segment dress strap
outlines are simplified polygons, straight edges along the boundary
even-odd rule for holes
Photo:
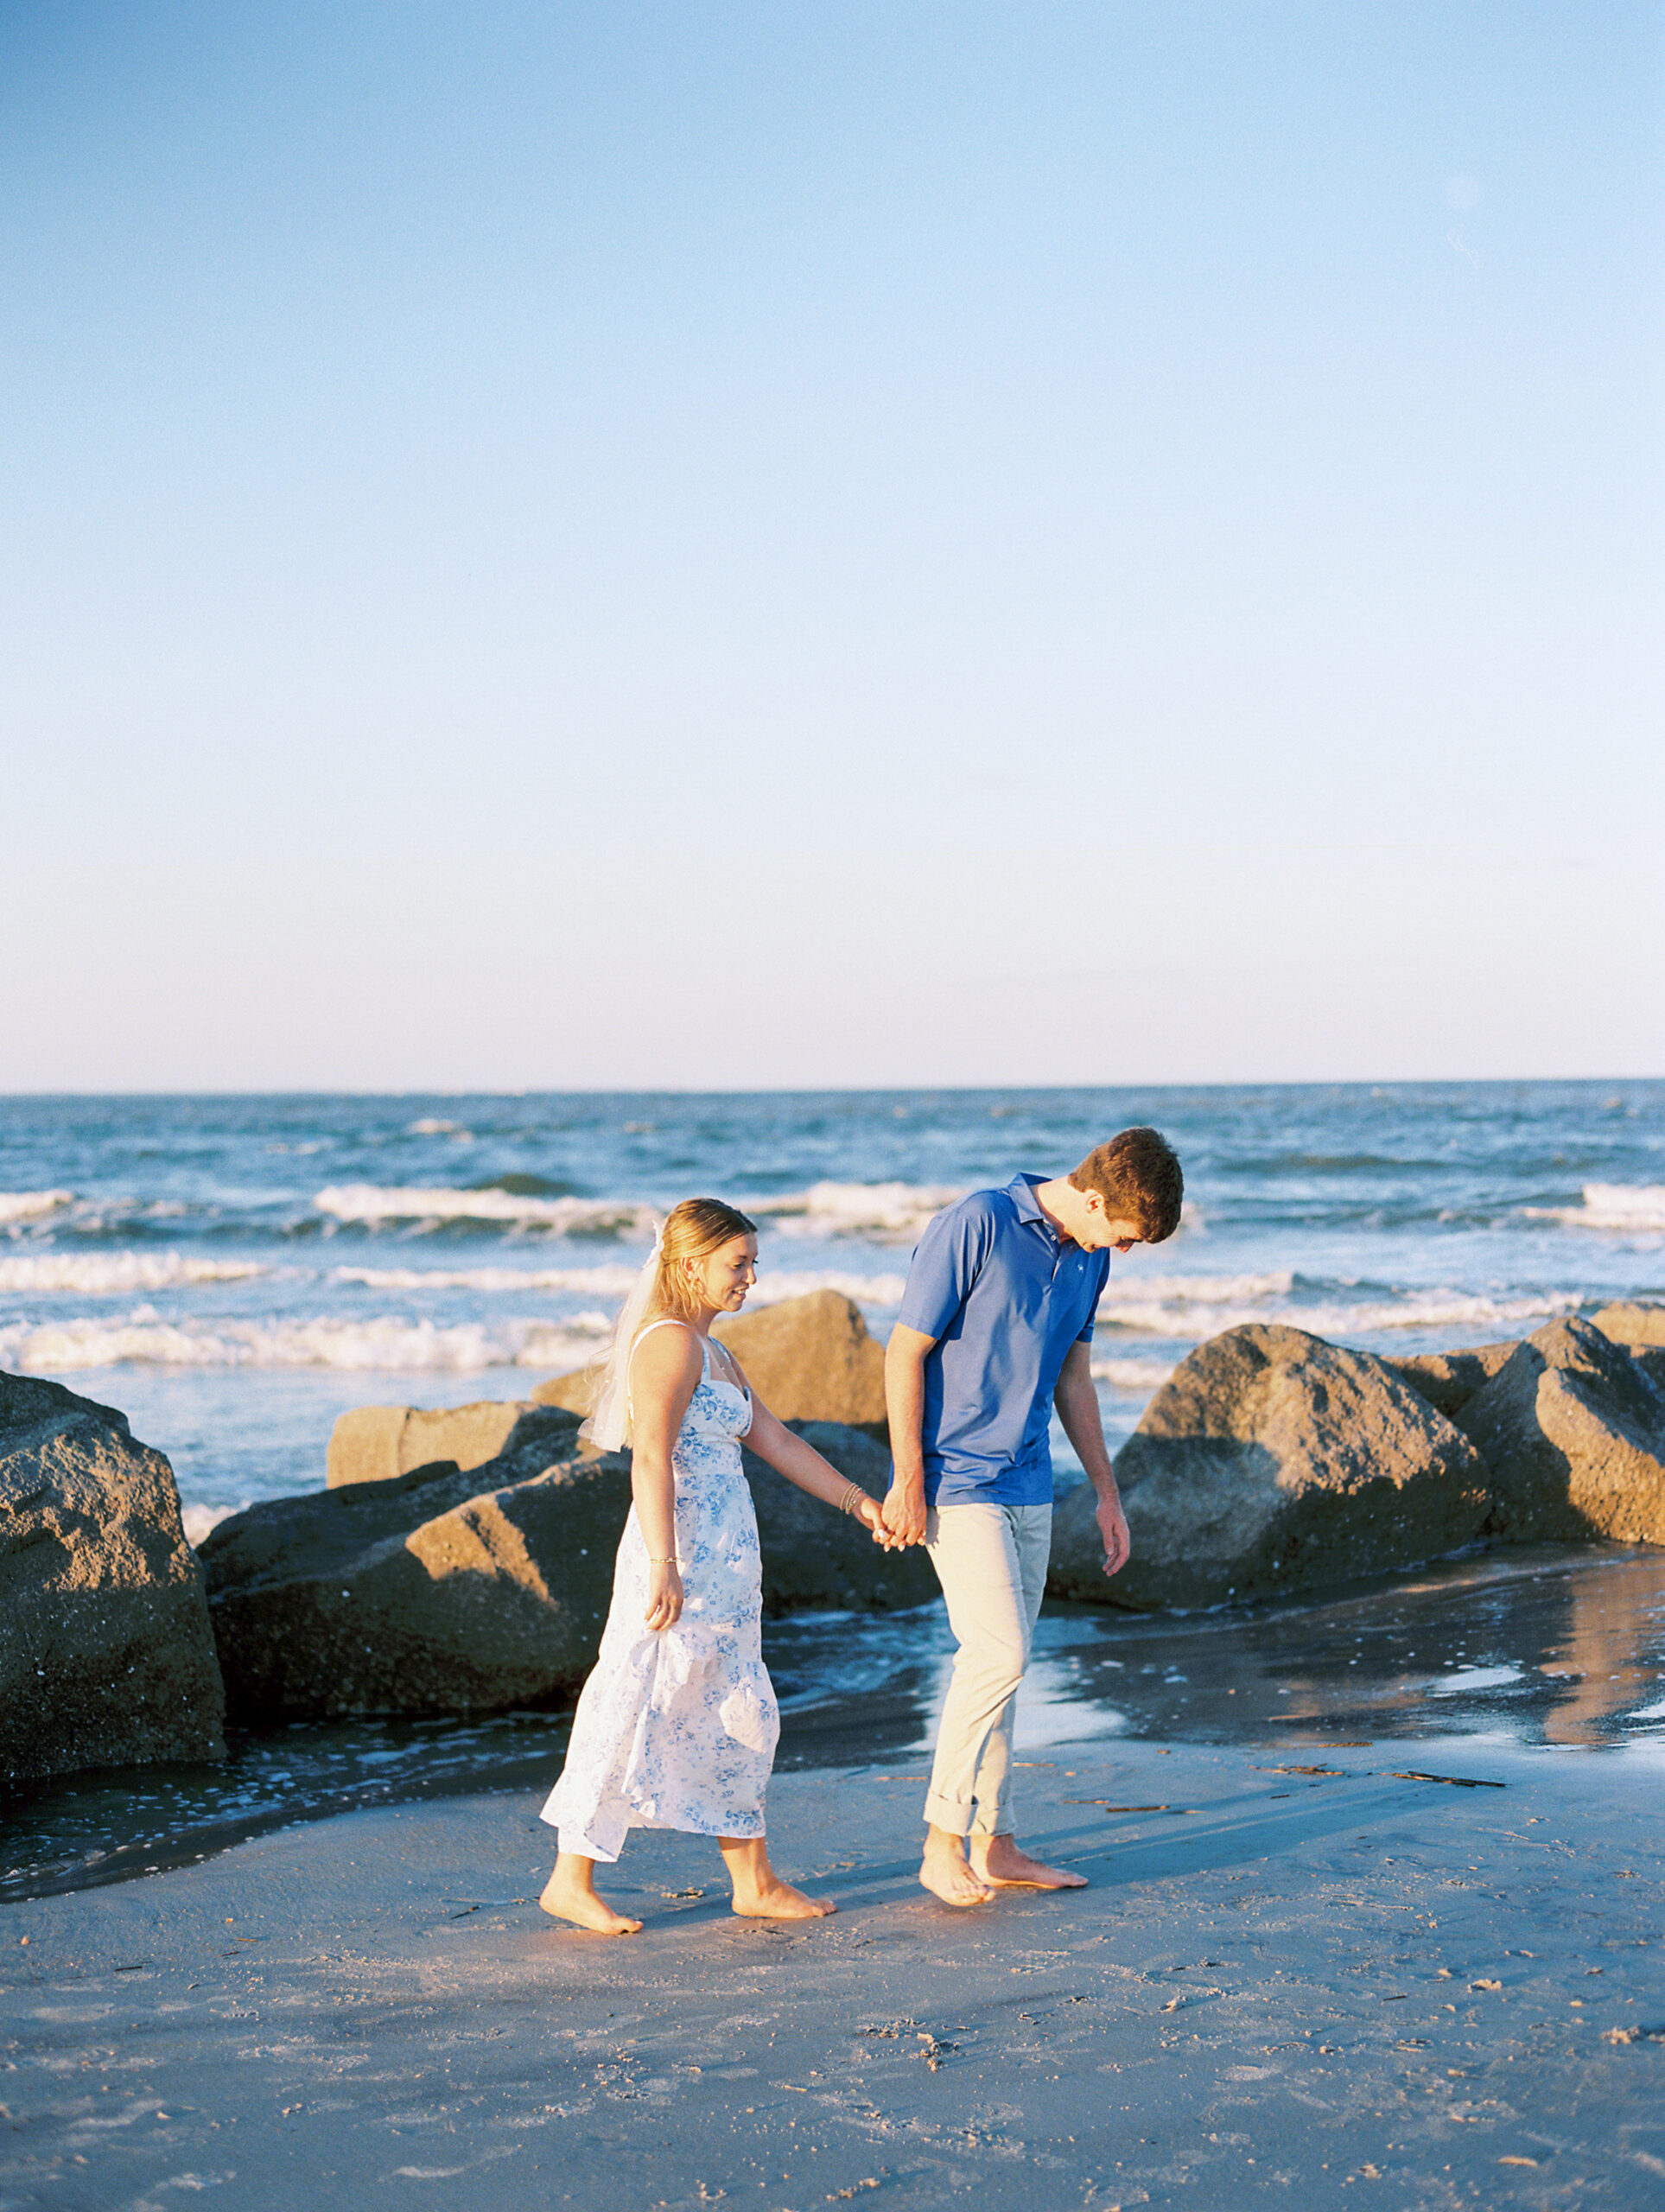
[[[648,1324],[639,1332],[632,1346],[630,1357],[633,1359],[634,1353],[648,1334],[659,1328],[669,1325],[687,1328],[690,1325],[676,1317],[663,1317]]]
[[[628,1376],[637,1351],[646,1336],[657,1329],[667,1326],[688,1328],[690,1325],[674,1317],[663,1317],[650,1323],[639,1332],[631,1347],[626,1363],[626,1403],[633,1420],[633,1395],[628,1389]],[[709,1374],[709,1362],[702,1369],[702,1372]]]

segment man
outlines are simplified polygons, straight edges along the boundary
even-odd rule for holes
[[[1167,1238],[1179,1223],[1184,1183],[1178,1157],[1156,1130],[1135,1127],[1099,1146],[1068,1176],[1050,1179],[1022,1173],[1003,1189],[975,1192],[932,1219],[914,1253],[902,1306],[886,1354],[886,1382],[893,1471],[883,1519],[899,1543],[925,1542],[941,1583],[958,1649],[941,1720],[925,1813],[927,1836],[919,1879],[938,1897],[956,1907],[986,1903],[999,1886],[1083,1887],[1083,1877],[1036,1861],[1017,1846],[1011,1806],[1012,1736],[1017,1691],[1027,1664],[1050,1554],[1052,1482],[1049,1429],[1053,1408],[1096,1493],[1107,1575],[1128,1560],[1130,1541],[1102,1428],[1088,1350],[1111,1252]]]

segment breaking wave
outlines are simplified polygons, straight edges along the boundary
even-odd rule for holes
[[[965,1194],[962,1187],[916,1185],[899,1181],[873,1184],[822,1181],[803,1192],[744,1201],[745,1211],[771,1219],[784,1234],[807,1236],[864,1236],[892,1242],[917,1236],[932,1216]]]
[[[0,1365],[16,1370],[57,1373],[128,1363],[192,1369],[321,1368],[353,1370],[467,1372],[493,1367],[524,1367],[556,1374],[584,1365],[611,1325],[610,1316],[595,1311],[567,1317],[560,1322],[523,1320],[443,1326],[401,1316],[176,1324],[141,1308],[122,1319],[78,1319],[61,1322],[0,1326]]]
[[[1522,1210],[1528,1217],[1557,1221],[1567,1226],[1612,1233],[1655,1235],[1665,1233],[1665,1185],[1635,1185],[1589,1184],[1583,1186],[1580,1205],[1558,1208],[1526,1207]]]
[[[71,1291],[90,1295],[152,1292],[199,1284],[241,1281],[264,1274],[268,1270],[255,1262],[194,1258],[171,1251],[152,1254],[128,1251],[77,1255],[49,1250],[22,1256],[0,1257],[0,1292],[42,1294]]]
[[[390,1291],[471,1290],[485,1294],[524,1294],[535,1291],[562,1292],[607,1301],[621,1302],[637,1281],[638,1266],[614,1262],[590,1268],[518,1268],[498,1267],[448,1269],[383,1268],[342,1266],[331,1270],[331,1281]],[[746,1311],[750,1312],[819,1290],[832,1289],[868,1309],[899,1306],[906,1279],[899,1274],[868,1276],[832,1271],[765,1271],[747,1299]]]
[[[213,1529],[237,1511],[237,1508],[194,1503],[181,1503],[181,1522],[187,1542],[194,1548],[200,1548]]]
[[[1499,1298],[1440,1287],[1352,1300],[1333,1295],[1301,1295],[1293,1274],[1211,1278],[1156,1277],[1108,1288],[1096,1313],[1098,1327],[1141,1337],[1195,1341],[1248,1323],[1287,1324],[1320,1336],[1344,1338],[1391,1331],[1457,1328],[1473,1337],[1574,1311],[1584,1302],[1578,1292],[1550,1292]]]
[[[1172,1362],[1132,1359],[1094,1358],[1090,1370],[1094,1380],[1109,1382],[1118,1392],[1140,1395],[1155,1389],[1166,1381],[1174,1370]]]
[[[0,1192],[0,1223],[38,1219],[74,1202],[74,1194],[66,1189],[32,1192]]]
[[[386,1187],[363,1184],[327,1187],[315,1194],[314,1208],[341,1222],[365,1224],[404,1224],[438,1228],[452,1222],[479,1222],[543,1230],[558,1235],[628,1235],[646,1233],[651,1228],[652,1209],[633,1202],[524,1195],[498,1187],[468,1190],[442,1187]]]

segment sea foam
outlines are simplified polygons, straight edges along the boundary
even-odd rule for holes
[[[36,1219],[74,1203],[74,1194],[66,1189],[29,1192],[0,1192],[0,1223]]]
[[[1093,1358],[1090,1370],[1094,1380],[1106,1382],[1119,1393],[1128,1395],[1145,1395],[1164,1384],[1174,1370],[1172,1362],[1111,1358]]]
[[[79,1318],[59,1322],[0,1326],[0,1365],[23,1371],[60,1373],[128,1363],[194,1369],[325,1368],[351,1370],[466,1372],[496,1367],[534,1368],[554,1374],[585,1365],[611,1325],[609,1315],[598,1312],[568,1316],[560,1322],[523,1320],[442,1325],[400,1316],[175,1324],[143,1308],[120,1319]]]
[[[645,1232],[651,1226],[651,1209],[632,1202],[524,1196],[493,1187],[468,1191],[440,1186],[386,1187],[363,1184],[326,1187],[313,1200],[316,1210],[343,1222],[377,1225],[385,1223],[404,1223],[438,1227],[448,1222],[480,1222],[549,1230],[557,1234],[630,1234]]]
[[[620,1303],[637,1282],[639,1268],[613,1262],[589,1268],[519,1268],[501,1267],[435,1269],[340,1266],[331,1271],[331,1281],[391,1291],[470,1290],[486,1294],[559,1292]],[[833,1289],[866,1308],[893,1307],[900,1303],[906,1278],[894,1274],[869,1276],[833,1271],[765,1270],[746,1300],[748,1312],[820,1290]]]
[[[1145,1338],[1196,1340],[1248,1324],[1284,1324],[1324,1337],[1344,1339],[1391,1332],[1447,1328],[1461,1331],[1470,1340],[1575,1310],[1583,1301],[1578,1292],[1552,1292],[1502,1298],[1440,1287],[1349,1299],[1326,1286],[1326,1294],[1298,1296],[1293,1275],[1281,1273],[1237,1277],[1153,1277],[1109,1287],[1097,1309],[1098,1326]]]
[[[37,1294],[73,1292],[85,1295],[132,1294],[210,1283],[241,1281],[264,1274],[268,1271],[256,1262],[197,1258],[171,1251],[155,1254],[130,1251],[79,1254],[51,1250],[0,1259],[0,1292]]]
[[[198,1503],[181,1503],[181,1522],[187,1542],[194,1548],[200,1548],[212,1530],[239,1509],[231,1507],[210,1505]]]
[[[965,1194],[962,1187],[912,1185],[899,1181],[869,1184],[822,1181],[798,1192],[769,1198],[747,1198],[742,1207],[747,1213],[769,1218],[786,1235],[823,1236],[863,1236],[891,1242],[918,1235],[932,1216]]]
[[[1581,1205],[1560,1208],[1527,1207],[1522,1210],[1530,1217],[1558,1221],[1567,1226],[1614,1233],[1657,1235],[1665,1232],[1665,1185],[1626,1185],[1594,1183],[1583,1185]]]

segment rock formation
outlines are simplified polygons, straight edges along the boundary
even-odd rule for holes
[[[1594,1325],[1612,1341],[1630,1346],[1665,1347],[1665,1303],[1624,1300],[1602,1307],[1592,1318]]]
[[[126,1417],[44,1379],[0,1374],[0,1781],[14,1782],[91,1767],[223,1758],[223,1698],[200,1564],[183,1535],[176,1485],[167,1458],[131,1439]]]
[[[263,1721],[376,1713],[469,1713],[543,1700],[577,1688],[594,1657],[610,1596],[613,1556],[629,1504],[628,1464],[619,1456],[576,1455],[571,1417],[544,1410],[523,1418],[507,1448],[483,1469],[461,1470],[448,1461],[395,1477],[262,1503],[219,1525],[201,1548],[213,1625],[232,1717]]]
[[[1285,1326],[1252,1325],[1228,1331],[1195,1350],[1158,1392],[1115,1463],[1132,1535],[1132,1560],[1113,1580],[1105,1578],[1092,1491],[1085,1485],[1063,1503],[1056,1519],[1051,1587],[1059,1594],[1137,1608],[1190,1607],[1259,1597],[1380,1573],[1452,1550],[1478,1535],[1487,1511],[1486,1468],[1471,1442],[1383,1362]]]
[[[203,1543],[211,1609],[233,1715],[265,1721],[373,1713],[469,1713],[546,1701],[574,1692],[592,1664],[610,1599],[614,1555],[630,1504],[629,1456],[575,1452],[575,1421],[560,1408],[524,1411],[501,1452],[483,1466],[463,1470],[450,1463],[259,1505],[220,1524]],[[760,1529],[766,1609],[776,1613],[806,1606],[894,1606],[920,1602],[935,1586],[923,1555],[882,1552],[855,1522],[804,1495],[747,1454]],[[798,1424],[812,1443],[852,1478],[877,1490],[887,1477],[887,1459],[867,1435],[829,1424]]]
[[[1520,1345],[1503,1369],[1463,1407],[1459,1421],[1488,1464],[1492,1501],[1486,1523],[1488,1532],[1506,1541],[1611,1538],[1628,1542],[1665,1543],[1665,1393],[1637,1359],[1589,1320],[1573,1319],[1550,1322]]]
[[[1631,1301],[1608,1305],[1593,1316],[1594,1324],[1610,1339],[1625,1346],[1642,1370],[1662,1390],[1665,1390],[1665,1303]]]
[[[1450,1421],[1456,1422],[1465,1404],[1498,1373],[1517,1348],[1514,1340],[1458,1351],[1386,1359],[1383,1363]]]
[[[503,1451],[520,1416],[530,1409],[525,1402],[480,1401],[454,1408],[426,1409],[386,1406],[358,1407],[340,1415],[334,1424],[327,1452],[327,1481],[328,1487],[391,1478],[446,1459],[464,1470],[485,1465]]]
[[[735,1354],[758,1396],[784,1421],[825,1421],[865,1428],[880,1441],[887,1435],[882,1347],[870,1334],[860,1310],[852,1300],[829,1288],[750,1313],[717,1321],[713,1332]],[[588,1410],[588,1371],[581,1370],[540,1384],[531,1395],[537,1403],[565,1407],[581,1414]]]

